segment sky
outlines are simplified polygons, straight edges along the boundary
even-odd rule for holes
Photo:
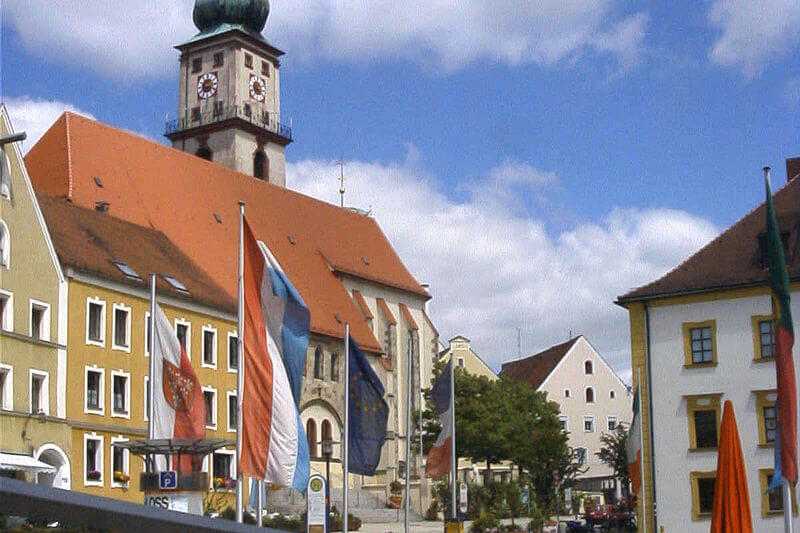
[[[772,166],[774,187],[785,181],[785,158],[800,155],[800,4],[795,0],[722,0],[657,2],[598,0],[390,1],[274,0],[263,36],[286,53],[281,62],[281,105],[284,121],[292,120],[294,141],[287,149],[287,186],[338,205],[338,160],[345,160],[346,205],[370,210],[416,279],[431,286],[430,313],[443,341],[460,334],[471,339],[474,350],[493,367],[517,357],[517,327],[524,356],[582,333],[626,381],[630,381],[629,332],[626,311],[613,303],[617,295],[662,276],[763,200],[762,166]],[[173,47],[197,33],[190,18],[194,0],[3,0],[1,11],[0,92],[17,130],[27,130],[26,151],[66,108],[164,143],[164,119],[177,113],[178,54]]]

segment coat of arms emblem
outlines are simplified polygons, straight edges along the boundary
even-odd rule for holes
[[[168,404],[177,411],[189,411],[194,397],[195,384],[191,378],[183,374],[180,368],[165,360],[163,361],[163,391]]]

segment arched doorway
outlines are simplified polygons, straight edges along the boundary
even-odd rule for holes
[[[57,469],[55,473],[41,473],[37,474],[36,479],[37,484],[41,484],[53,487],[67,490],[71,489],[71,473],[69,460],[64,452],[57,446],[53,444],[45,444],[37,452],[36,459],[52,466]]]

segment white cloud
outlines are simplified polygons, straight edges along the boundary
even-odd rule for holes
[[[752,78],[759,75],[766,65],[778,57],[791,51],[800,42],[800,3],[796,0],[763,0],[756,2],[749,0],[714,0],[709,11],[708,17],[711,24],[719,28],[720,33],[710,52],[711,60],[720,65],[740,68],[747,77]]]
[[[433,178],[403,163],[384,164],[354,161],[346,164],[346,203],[364,208],[371,206],[375,217],[417,280],[432,284],[431,314],[444,340],[461,333],[473,340],[474,347],[493,367],[516,356],[516,326],[523,329],[523,348],[527,354],[567,339],[568,333],[583,334],[629,379],[629,339],[627,313],[612,302],[629,289],[657,278],[711,239],[718,231],[708,220],[680,211],[661,209],[614,209],[601,221],[584,223],[554,236],[545,231],[545,221],[496,203],[489,207],[476,197],[458,204],[439,191]],[[333,161],[305,160],[287,165],[287,181],[292,188],[338,205],[337,167]],[[526,164],[507,162],[488,174],[487,183],[535,182],[536,187],[558,180],[552,173],[543,173]],[[519,178],[507,168],[525,168]]]
[[[16,29],[25,48],[37,55],[72,66],[88,69],[108,78],[118,78],[121,84],[144,78],[175,76],[177,72],[177,53],[172,47],[197,33],[191,19],[193,0],[148,0],[144,2],[132,2],[125,0],[3,0],[3,15]]]
[[[643,14],[619,15],[618,0],[543,0],[536,2],[465,0],[413,0],[400,3],[390,0],[366,0],[346,2],[335,0],[308,0],[301,2],[274,0],[265,33],[269,41],[285,49],[293,60],[366,63],[397,59],[409,60],[437,70],[452,71],[483,61],[513,66],[531,63],[547,67],[586,56],[608,58],[623,70],[635,64],[644,45],[647,16]],[[38,55],[94,71],[105,77],[118,77],[124,82],[144,78],[162,78],[176,75],[176,53],[172,47],[196,34],[191,15],[193,0],[149,0],[143,3],[120,0],[4,0],[4,16],[17,31],[25,48]]]
[[[7,107],[12,125],[17,132],[26,131],[27,139],[23,142],[22,149],[25,154],[58,118],[64,111],[71,111],[91,118],[95,118],[91,114],[81,110],[70,104],[58,101],[52,101],[37,99],[32,99],[28,97],[12,98],[4,101]]]

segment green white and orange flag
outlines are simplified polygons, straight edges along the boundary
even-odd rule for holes
[[[628,466],[628,474],[631,481],[631,490],[634,495],[638,495],[642,484],[642,453],[641,449],[642,435],[640,407],[640,391],[638,386],[634,395],[633,408],[633,419],[627,437],[626,450]]]
[[[772,295],[772,304],[775,323],[775,341],[776,347],[775,362],[777,382],[777,398],[778,416],[777,433],[775,441],[775,464],[773,478],[770,488],[781,485],[782,478],[788,480],[793,486],[798,480],[797,406],[796,381],[792,350],[794,339],[793,324],[790,307],[790,288],[783,247],[772,200],[767,170],[765,174],[766,196],[766,249],[769,268],[769,282]]]

